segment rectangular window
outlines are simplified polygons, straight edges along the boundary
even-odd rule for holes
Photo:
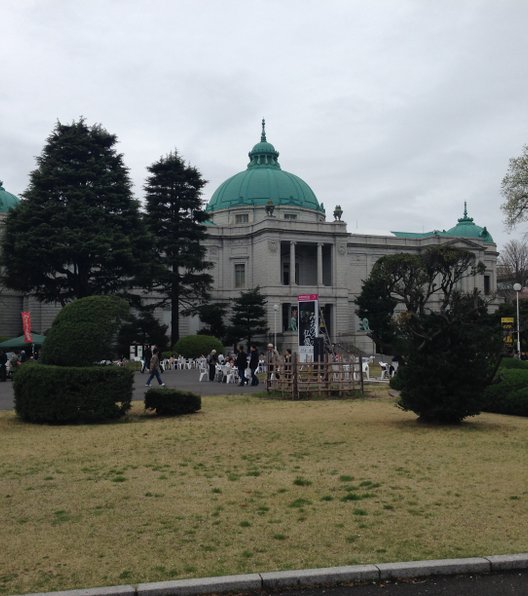
[[[290,271],[289,262],[284,262],[283,265],[283,273],[282,271],[283,277],[283,285],[289,285],[290,281]]]
[[[246,283],[245,276],[245,264],[235,264],[235,288],[245,288]]]
[[[486,295],[490,295],[491,290],[490,277],[489,275],[484,275],[484,294]]]
[[[248,223],[249,219],[249,216],[246,212],[245,214],[236,214],[235,217],[235,223],[237,224]]]
[[[285,219],[288,220],[296,220],[297,218],[297,214],[287,213],[284,216]]]

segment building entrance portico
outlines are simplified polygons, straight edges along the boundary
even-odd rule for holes
[[[332,254],[333,248],[332,244],[320,242],[292,241],[281,241],[281,255],[280,253],[282,277],[281,280],[282,285],[297,285],[313,287],[318,286],[332,286]],[[291,274],[292,270],[291,263],[295,263],[295,276]]]

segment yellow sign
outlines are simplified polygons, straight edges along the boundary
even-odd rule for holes
[[[514,324],[515,320],[514,317],[501,317],[501,323],[503,334],[503,343],[506,348],[513,349],[513,340]]]

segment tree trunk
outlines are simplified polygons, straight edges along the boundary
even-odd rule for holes
[[[177,288],[173,288],[171,298],[171,323],[170,332],[171,348],[178,341],[180,337],[179,318],[179,293]]]

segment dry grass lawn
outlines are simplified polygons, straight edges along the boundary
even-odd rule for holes
[[[0,552],[0,592],[11,594],[226,574],[388,561],[485,555],[528,551],[528,494],[527,419],[487,414],[471,419],[459,427],[431,427],[418,424],[414,415],[398,410],[380,387],[376,396],[360,400],[295,402],[266,400],[252,396],[203,398],[202,412],[190,416],[160,419],[144,414],[138,403],[128,421],[105,425],[53,427],[23,424],[10,412],[0,413],[0,494],[3,546]]]

